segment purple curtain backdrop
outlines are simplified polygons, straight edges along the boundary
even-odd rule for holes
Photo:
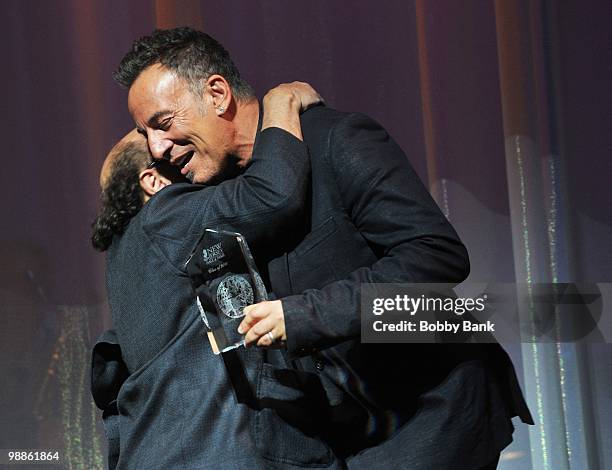
[[[0,448],[66,448],[75,469],[100,467],[100,428],[88,398],[86,365],[91,341],[111,322],[105,302],[104,257],[89,247],[90,226],[98,205],[98,172],[107,151],[132,125],[126,107],[126,92],[113,82],[111,74],[133,40],[156,28],[187,24],[200,27],[221,41],[259,96],[279,82],[297,80],[310,81],[334,108],[367,113],[383,124],[394,137],[468,246],[473,266],[470,280],[512,282],[520,278],[512,219],[512,180],[509,175],[508,138],[519,135],[532,138],[537,158],[555,157],[564,169],[562,183],[565,281],[612,282],[612,220],[610,181],[612,173],[611,53],[610,46],[611,3],[607,0],[571,1],[517,0],[524,23],[512,41],[502,43],[502,28],[511,0],[315,1],[306,2],[250,1],[88,0],[0,0],[3,24],[0,36],[3,47],[1,140],[7,165],[0,175],[2,222],[0,234],[1,271],[0,364],[6,382],[0,400]],[[604,435],[611,432],[612,404],[604,391],[612,387],[612,350],[608,344],[589,348],[575,365],[586,376],[590,387],[579,395],[594,400],[578,425],[587,427],[582,437],[597,444],[581,446],[594,469],[612,465],[612,451]],[[529,453],[535,452],[525,430],[520,428],[504,468],[532,468]],[[504,47],[525,49],[525,73],[507,74],[500,52]],[[88,418],[77,422],[66,407],[68,397],[82,397]],[[515,108],[502,83],[510,83],[529,94],[522,109]],[[69,439],[80,433],[93,443],[89,454]],[[523,357],[519,348],[510,351],[521,374]],[[562,468],[580,468],[569,458]]]

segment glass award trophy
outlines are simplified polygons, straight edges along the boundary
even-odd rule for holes
[[[240,233],[211,229],[206,229],[186,264],[202,319],[206,326],[213,350],[216,355],[244,345],[244,338],[236,331],[244,316],[244,307],[267,299],[267,292],[245,239]]]

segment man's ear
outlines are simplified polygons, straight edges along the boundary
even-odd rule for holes
[[[139,183],[145,195],[145,200],[151,197],[156,193],[172,182],[169,179],[163,176],[154,168],[149,168],[142,171],[139,175]]]
[[[232,91],[230,86],[226,79],[222,76],[217,74],[213,74],[206,80],[206,91],[210,94],[215,112],[219,116],[227,112],[230,106],[232,99]]]

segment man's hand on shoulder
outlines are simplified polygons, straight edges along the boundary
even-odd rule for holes
[[[323,102],[321,97],[308,83],[296,82],[281,84],[269,91],[265,96],[263,100],[264,114],[262,122],[262,130],[271,127],[278,127],[285,130],[302,141],[302,135],[299,114],[310,107]]]

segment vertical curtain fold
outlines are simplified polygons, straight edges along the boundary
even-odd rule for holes
[[[525,283],[524,289],[529,292],[533,283],[571,281],[567,259],[569,247],[564,236],[567,205],[560,202],[568,190],[563,180],[560,154],[555,152],[557,131],[554,112],[555,98],[550,67],[550,52],[545,46],[551,41],[545,1],[496,0],[495,4],[504,131],[506,146],[506,161],[515,265],[517,283]],[[531,453],[533,469],[569,469],[596,468],[594,450],[587,444],[587,435],[593,429],[589,417],[587,391],[579,385],[585,377],[581,366],[584,362],[584,350],[579,344],[538,344],[527,341],[523,346],[526,393],[536,415],[536,425],[530,429]]]

